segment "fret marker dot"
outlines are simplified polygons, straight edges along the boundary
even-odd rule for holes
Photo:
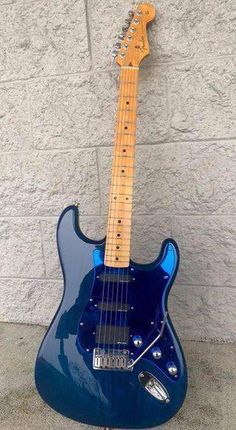
[[[126,200],[129,200],[128,196],[127,198],[126,196]]]
[[[124,171],[126,170],[122,170],[122,173],[126,172]]]
[[[129,101],[128,102],[127,100],[126,105],[129,105]]]
[[[120,237],[122,235],[118,234],[117,233],[117,237]]]
[[[127,126],[124,127],[126,131],[128,128]]]
[[[116,258],[117,262],[119,259],[117,256]]]
[[[121,247],[117,246],[116,249],[119,249]]]
[[[124,150],[123,148],[123,152],[126,152],[125,148]]]
[[[118,223],[121,223],[121,220],[118,220]]]

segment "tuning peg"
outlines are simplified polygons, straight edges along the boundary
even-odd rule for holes
[[[117,58],[115,57],[119,54],[118,53],[115,49],[112,53],[112,57],[115,58]]]
[[[127,32],[127,31],[129,28],[129,26],[123,26],[122,28],[123,32]]]
[[[129,17],[132,18],[133,18],[134,14],[134,12],[130,10],[128,13]]]
[[[118,36],[119,39],[122,40],[124,39],[124,34],[122,33],[121,32]]]
[[[131,21],[130,17],[129,19],[128,17],[126,20],[125,18],[125,23],[128,25],[130,25]]]
[[[120,49],[121,47],[121,43],[119,42],[118,41],[115,45],[116,50],[117,49]]]

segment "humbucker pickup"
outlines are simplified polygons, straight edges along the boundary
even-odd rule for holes
[[[96,343],[100,343],[101,342],[104,344],[109,344],[107,345],[114,344],[128,344],[129,338],[129,327],[127,327],[106,325],[101,326],[100,325],[96,326]]]
[[[129,283],[133,281],[133,277],[129,274],[124,273],[124,274],[119,273],[121,272],[114,272],[110,273],[110,271],[106,271],[108,272],[104,272],[99,275],[98,279],[103,282],[115,283],[119,284],[120,283]]]
[[[103,310],[104,310],[107,312],[128,312],[130,308],[130,305],[127,303],[120,303],[106,302],[106,299],[103,303],[101,302],[98,303],[98,309]]]

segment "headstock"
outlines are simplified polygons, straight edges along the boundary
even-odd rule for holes
[[[156,13],[154,6],[147,3],[143,3],[138,5],[135,11],[129,11],[129,18],[125,20],[125,26],[122,28],[123,32],[119,36],[120,41],[116,45],[116,50],[111,54],[115,59],[116,63],[122,66],[133,66],[138,67],[145,56],[146,57],[149,53],[149,47],[147,35],[147,26],[150,22],[154,20]]]

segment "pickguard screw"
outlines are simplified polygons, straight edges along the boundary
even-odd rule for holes
[[[96,304],[94,304],[94,307],[98,307],[98,305]]]
[[[151,325],[154,325],[154,321],[151,321]]]
[[[143,378],[144,376],[143,372],[142,374],[141,372],[140,377]]]
[[[132,278],[133,281],[135,281],[135,278]]]
[[[134,310],[134,306],[130,306],[132,307],[129,309]]]
[[[87,352],[91,351],[87,348],[86,351]]]
[[[80,322],[80,326],[83,326],[85,324],[82,322]]]
[[[90,302],[94,301],[92,300],[94,299],[90,298]]]

